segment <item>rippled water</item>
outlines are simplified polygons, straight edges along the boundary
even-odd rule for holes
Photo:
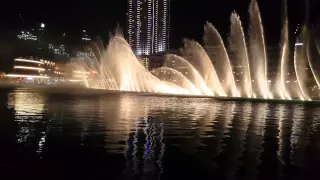
[[[289,104],[219,101],[212,99],[180,98],[143,96],[128,94],[110,94],[103,96],[76,96],[47,93],[39,90],[24,89],[8,90],[3,89],[0,93],[0,110],[1,114],[0,127],[0,177],[7,179],[118,179],[267,179],[319,179],[320,159],[320,104]]]

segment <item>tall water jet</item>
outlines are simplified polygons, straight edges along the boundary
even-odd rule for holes
[[[247,48],[245,37],[242,25],[240,18],[235,11],[231,15],[230,20],[231,22],[229,40],[229,44],[230,52],[234,55],[234,59],[236,63],[234,69],[239,75],[240,82],[238,86],[239,91],[241,89],[242,95],[244,94],[246,97],[251,98],[252,96],[252,83],[251,76],[250,67]],[[241,69],[239,70],[237,72],[237,69]]]
[[[251,66],[252,70],[251,73],[254,85],[254,89],[258,88],[260,92],[256,94],[258,94],[264,98],[272,98],[269,89],[267,73],[267,58],[265,46],[264,32],[262,24],[262,21],[258,4],[256,0],[252,0],[249,8],[250,20],[249,36],[250,48],[250,64],[255,64],[255,66]]]
[[[215,68],[216,67],[220,67],[219,70],[217,68],[217,74],[224,89],[227,93],[232,95],[233,96],[238,96],[238,92],[236,86],[234,77],[233,72],[228,54],[221,36],[218,31],[211,23],[207,22],[205,26],[204,27],[204,39],[205,47],[208,48],[214,48],[214,50],[218,56],[216,57],[211,57],[211,60]]]
[[[287,67],[288,67],[289,61],[289,39],[287,10],[287,0],[283,0],[283,24],[281,36],[281,42],[280,46],[281,46],[280,68],[278,68],[278,76],[280,77],[277,77],[277,89],[276,89],[278,94],[281,98],[282,99],[291,99],[291,97],[289,93],[286,88],[286,83],[288,80],[287,75],[288,77],[288,73],[290,74]]]
[[[174,69],[180,72],[189,80],[194,84],[196,88],[200,90],[202,94],[207,95],[213,95],[212,91],[209,89],[203,79],[199,73],[187,60],[182,57],[175,55],[171,54],[167,54],[165,57],[164,66],[167,67]]]
[[[222,86],[218,77],[215,69],[209,57],[205,51],[199,43],[192,40],[184,40],[184,42],[183,53],[185,57],[198,71],[206,83],[209,88],[211,89],[214,94],[215,95],[222,96],[226,96],[226,94]]]
[[[295,46],[294,63],[295,70],[297,78],[298,83],[302,94],[301,94],[299,98],[302,100],[310,100],[310,98],[308,94],[306,80],[307,80],[308,74],[307,75],[309,68],[308,63],[307,50],[306,46],[307,44],[307,29],[306,25],[304,25],[298,38],[297,39]]]

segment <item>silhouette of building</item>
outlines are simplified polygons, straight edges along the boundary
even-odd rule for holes
[[[151,1],[141,0],[129,0],[128,3],[128,35],[129,43],[136,55],[148,55],[160,52],[167,51],[169,48],[170,17],[170,0],[155,0]]]

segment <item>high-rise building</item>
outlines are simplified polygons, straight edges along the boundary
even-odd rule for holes
[[[133,50],[137,55],[148,55],[160,52],[167,51],[169,48],[170,21],[170,0],[128,0],[128,35],[129,43]]]

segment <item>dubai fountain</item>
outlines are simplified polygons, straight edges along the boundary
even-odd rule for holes
[[[320,99],[320,85],[314,61],[320,55],[320,45],[311,40],[311,34],[307,25],[303,25],[302,29],[293,46],[289,42],[289,35],[287,9],[287,1],[283,0],[283,25],[281,34],[279,59],[268,59],[264,34],[264,29],[258,4],[256,0],[252,0],[249,6],[249,26],[247,36],[244,30],[240,17],[236,12],[232,12],[230,19],[230,30],[228,39],[225,43],[216,28],[209,22],[204,25],[204,46],[193,40],[184,40],[184,45],[181,49],[181,55],[167,54],[162,67],[149,71],[140,64],[138,57],[134,54],[129,45],[120,33],[116,33],[110,40],[106,50],[101,43],[92,44],[87,50],[95,55],[82,60],[72,60],[68,65],[72,71],[73,76],[83,81],[87,88],[115,91],[133,92],[195,96],[205,96],[236,99],[238,98],[261,99],[294,100],[310,101]],[[215,47],[215,52],[219,54],[218,58],[210,58],[204,47]],[[268,64],[277,64],[276,70],[268,70]],[[312,48],[318,53],[316,57],[311,52]],[[294,48],[294,53],[290,53],[290,46]],[[91,73],[97,75],[92,78]]]

